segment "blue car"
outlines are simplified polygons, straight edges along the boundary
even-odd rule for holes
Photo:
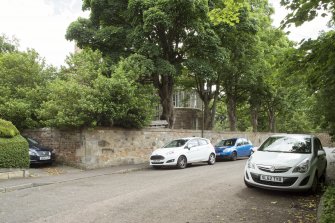
[[[253,146],[251,142],[248,140],[244,138],[229,138],[231,139],[226,139],[222,140],[217,144],[215,145],[216,157],[218,159],[229,159],[234,161],[239,157],[248,157],[252,154],[253,150],[252,151]]]

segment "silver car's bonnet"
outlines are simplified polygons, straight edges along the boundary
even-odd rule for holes
[[[288,166],[292,167],[295,166],[305,159],[310,157],[313,155],[311,154],[306,154],[292,153],[272,152],[268,152],[258,151],[253,154],[251,159],[253,163],[257,164],[266,165],[284,166]]]

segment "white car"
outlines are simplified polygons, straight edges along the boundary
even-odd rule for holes
[[[159,168],[163,166],[176,166],[181,169],[186,168],[187,164],[191,164],[197,162],[206,162],[210,165],[213,165],[215,162],[215,150],[213,146],[208,139],[193,137],[188,138],[183,138],[174,140],[170,142],[161,148],[154,151],[153,152],[150,157],[150,165],[155,168]]]
[[[319,139],[312,135],[284,134],[282,135],[275,135],[268,138],[249,159],[245,167],[244,181],[246,186],[250,187],[254,186],[268,189],[281,190],[292,190],[309,191],[313,193],[317,191],[320,180],[325,178],[327,163],[326,154]]]

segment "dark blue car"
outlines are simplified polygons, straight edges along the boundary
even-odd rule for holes
[[[253,147],[252,143],[248,140],[244,138],[229,138],[231,139],[226,139],[222,140],[217,144],[215,145],[216,157],[218,159],[229,159],[234,161],[235,160],[239,157],[248,157],[253,153],[252,149]]]
[[[43,147],[36,141],[30,138],[26,138],[27,141],[29,145],[30,164],[49,164],[51,165],[55,160],[55,154],[53,150],[48,148]]]

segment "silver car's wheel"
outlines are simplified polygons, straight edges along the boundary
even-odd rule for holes
[[[177,163],[177,167],[180,169],[182,169],[186,168],[187,164],[187,161],[185,156],[180,156],[178,159]]]
[[[314,176],[312,185],[309,191],[311,195],[312,194],[316,194],[318,191],[319,186],[319,182],[317,174],[314,175],[316,176]]]
[[[216,157],[215,159],[215,154],[213,153],[211,153],[209,157],[208,164],[210,165],[214,165],[215,161]]]

